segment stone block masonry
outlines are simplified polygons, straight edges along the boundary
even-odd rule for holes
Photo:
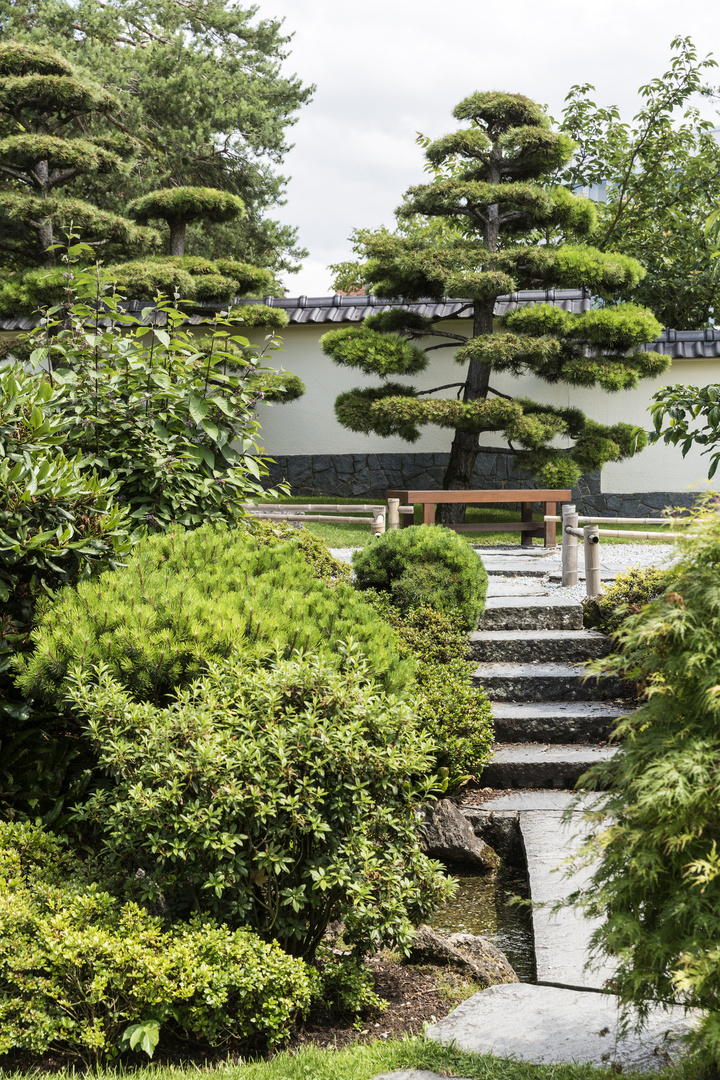
[[[295,497],[322,496],[363,500],[384,500],[386,489],[421,489],[441,488],[449,455],[444,453],[380,453],[376,454],[300,455],[277,455],[270,469],[268,487],[287,479]],[[602,493],[599,472],[580,477],[573,491],[573,498],[581,515],[642,517],[655,516],[669,506],[691,508],[697,499],[695,493],[660,491],[656,492],[609,494]],[[511,452],[486,448],[478,454],[472,485],[475,489],[495,489],[536,486],[530,475],[518,466],[516,456]]]

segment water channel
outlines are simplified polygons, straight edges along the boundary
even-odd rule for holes
[[[434,929],[445,934],[463,932],[484,936],[505,953],[521,982],[536,982],[535,956],[531,909],[528,904],[514,904],[510,902],[514,896],[526,901],[530,899],[529,885],[526,868],[510,865],[504,861],[495,874],[478,874],[474,871],[453,867],[452,875],[459,882],[456,897],[437,912],[432,925]]]

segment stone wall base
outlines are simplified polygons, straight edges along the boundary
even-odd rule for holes
[[[319,496],[356,499],[360,501],[384,500],[387,489],[425,489],[440,488],[449,457],[447,453],[421,453],[389,454],[300,455],[278,456],[270,467],[269,487],[287,479],[293,495],[299,499]],[[600,473],[592,473],[580,478],[572,493],[580,514],[602,516],[611,515],[639,517],[654,516],[667,507],[692,507],[699,495],[686,492],[660,492],[609,494],[601,493]],[[472,485],[478,489],[531,488],[537,485],[530,475],[519,467],[516,455],[511,452],[486,448],[478,454]]]

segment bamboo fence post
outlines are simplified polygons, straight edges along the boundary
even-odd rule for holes
[[[570,587],[578,584],[578,538],[566,530],[566,527],[578,529],[578,516],[576,504],[563,504],[562,509],[562,547],[561,551],[562,571],[562,587]]]
[[[387,530],[395,530],[400,528],[400,511],[399,513],[400,502],[400,498],[389,498],[387,501]]]
[[[583,527],[584,541],[585,570],[586,582],[586,593],[589,598],[596,597],[601,591],[600,568],[600,554],[599,531],[597,525],[587,525]]]
[[[385,507],[374,512],[373,522],[371,524],[371,535],[376,536],[384,534],[386,529],[386,512]]]

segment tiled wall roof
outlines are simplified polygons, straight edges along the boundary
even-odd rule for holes
[[[282,298],[266,297],[262,302],[287,312],[291,324],[360,323],[369,313],[385,311],[405,305],[370,295],[346,296],[335,294],[334,296]],[[675,358],[720,358],[720,329],[707,328],[702,330],[686,331],[665,330],[658,340],[644,345],[645,351],[656,351]],[[495,310],[497,315],[502,315],[517,306],[540,303],[551,303],[573,313],[589,310],[591,303],[589,295],[582,290],[524,290],[498,299]],[[471,318],[470,302],[460,299],[447,299],[441,302],[428,300],[407,305],[411,310],[433,318],[448,317]],[[31,317],[0,317],[0,331],[24,331],[39,324]],[[221,309],[221,305],[207,305],[203,313],[189,314],[187,322],[197,326]],[[138,314],[149,305],[148,301],[131,301],[123,305],[129,313]],[[257,299],[239,300],[239,305],[259,303]],[[146,321],[154,322],[152,314]]]

